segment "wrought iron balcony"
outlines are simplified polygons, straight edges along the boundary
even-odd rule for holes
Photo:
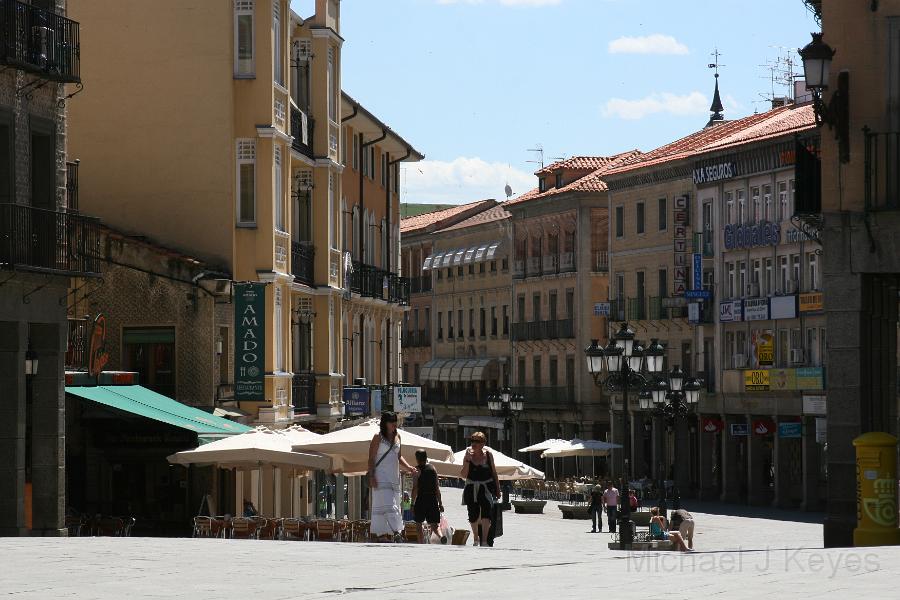
[[[417,277],[410,278],[410,282],[411,294],[428,293],[432,292],[432,278],[430,274]]]
[[[392,303],[396,303],[404,306],[409,304],[410,294],[410,282],[409,278],[403,277],[393,273],[388,274],[389,280],[388,301]]]
[[[409,279],[389,272],[383,269],[357,261],[352,261],[352,269],[350,275],[350,291],[360,295],[403,305],[409,305],[410,287]]]
[[[292,105],[290,113],[291,134],[293,138],[292,146],[294,150],[310,158],[314,158],[313,147],[314,119],[302,111]]]
[[[631,321],[637,321],[647,319],[646,298],[642,297],[638,297],[636,298],[628,298],[627,305],[627,313],[626,320]]]
[[[66,162],[66,197],[67,203],[66,207],[68,211],[77,213],[79,211],[78,190],[78,175],[79,161]]]
[[[0,268],[11,268],[74,276],[99,276],[101,271],[100,234],[100,219],[71,213],[38,208],[27,205],[0,203]]]
[[[575,391],[574,386],[554,386],[515,386],[515,392],[523,395],[526,409],[540,407],[557,407],[561,408],[570,406],[575,403]]]
[[[893,210],[900,209],[900,132],[888,132],[878,133],[864,128],[865,147],[864,164],[865,190],[865,210]]]
[[[300,373],[293,376],[291,390],[291,403],[294,408],[295,414],[307,414],[314,415],[317,411],[315,395],[316,381],[315,373]]]
[[[80,83],[80,52],[79,23],[54,12],[17,0],[0,0],[0,62],[56,82],[69,83]]]
[[[574,323],[572,319],[566,319],[562,320],[556,320],[512,323],[512,341],[540,340],[563,339],[574,338]]]
[[[420,330],[404,330],[402,337],[402,347],[431,347],[430,331],[427,329],[422,329]]]
[[[292,242],[291,247],[291,267],[292,273],[298,281],[311,287],[315,285],[314,270],[315,247],[309,242]]]

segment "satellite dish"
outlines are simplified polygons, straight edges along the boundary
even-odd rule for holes
[[[508,200],[513,194],[513,191],[510,185],[506,184],[505,189],[505,193]]]

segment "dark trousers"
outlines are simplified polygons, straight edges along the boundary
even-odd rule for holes
[[[607,506],[606,509],[608,519],[608,523],[610,532],[615,533],[616,529],[617,507],[615,506]]]
[[[589,510],[591,516],[592,524],[592,530],[602,531],[602,506],[598,505],[595,506],[591,506]]]

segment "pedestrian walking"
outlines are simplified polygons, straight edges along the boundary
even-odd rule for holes
[[[677,529],[684,540],[687,544],[689,549],[693,550],[694,520],[692,514],[684,509],[673,510],[671,521],[671,529]]]
[[[485,449],[486,438],[483,432],[476,432],[471,435],[470,444],[465,453],[461,476],[466,482],[463,494],[463,502],[467,507],[469,521],[473,534],[475,546],[484,545],[489,545],[488,537],[491,526],[491,516],[494,505],[499,497],[500,489],[499,479],[491,452]]]
[[[384,411],[381,416],[379,433],[374,436],[370,444],[368,472],[372,503],[370,533],[379,541],[391,541],[403,530],[403,522],[400,505],[401,499],[400,470],[413,474],[416,470],[401,456],[401,437],[397,429],[397,416],[394,412]]]
[[[603,499],[603,491],[601,485],[596,485],[591,488],[589,510],[592,522],[592,533],[598,532],[602,532],[602,516],[604,504]]]
[[[616,523],[618,508],[619,496],[619,492],[617,488],[613,487],[612,482],[608,480],[607,484],[607,488],[602,495],[602,499],[605,506],[607,514],[609,531],[612,533],[616,533]]]
[[[426,522],[431,526],[431,531],[436,533],[440,523],[441,515],[444,511],[437,473],[432,465],[428,464],[427,452],[423,449],[416,450],[417,472],[414,480],[412,492],[412,502],[414,519],[418,527],[420,540],[425,541],[425,537],[422,523]]]

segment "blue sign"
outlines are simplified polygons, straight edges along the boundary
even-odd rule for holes
[[[368,414],[370,406],[370,393],[368,388],[362,387],[345,387],[343,390],[343,397],[345,405],[345,414],[348,415],[362,416]]]
[[[702,255],[699,253],[693,253],[693,290],[701,290],[703,286],[702,285]]]
[[[735,423],[730,425],[730,432],[732,436],[749,436],[749,425],[745,423]]]
[[[689,290],[685,291],[684,296],[685,298],[694,299],[700,299],[709,300],[712,296],[712,292],[709,290],[696,289],[694,290]]]
[[[778,424],[778,436],[781,438],[802,438],[802,424],[799,422],[782,422]]]
[[[600,302],[594,304],[594,316],[609,316],[611,308],[611,302]]]

